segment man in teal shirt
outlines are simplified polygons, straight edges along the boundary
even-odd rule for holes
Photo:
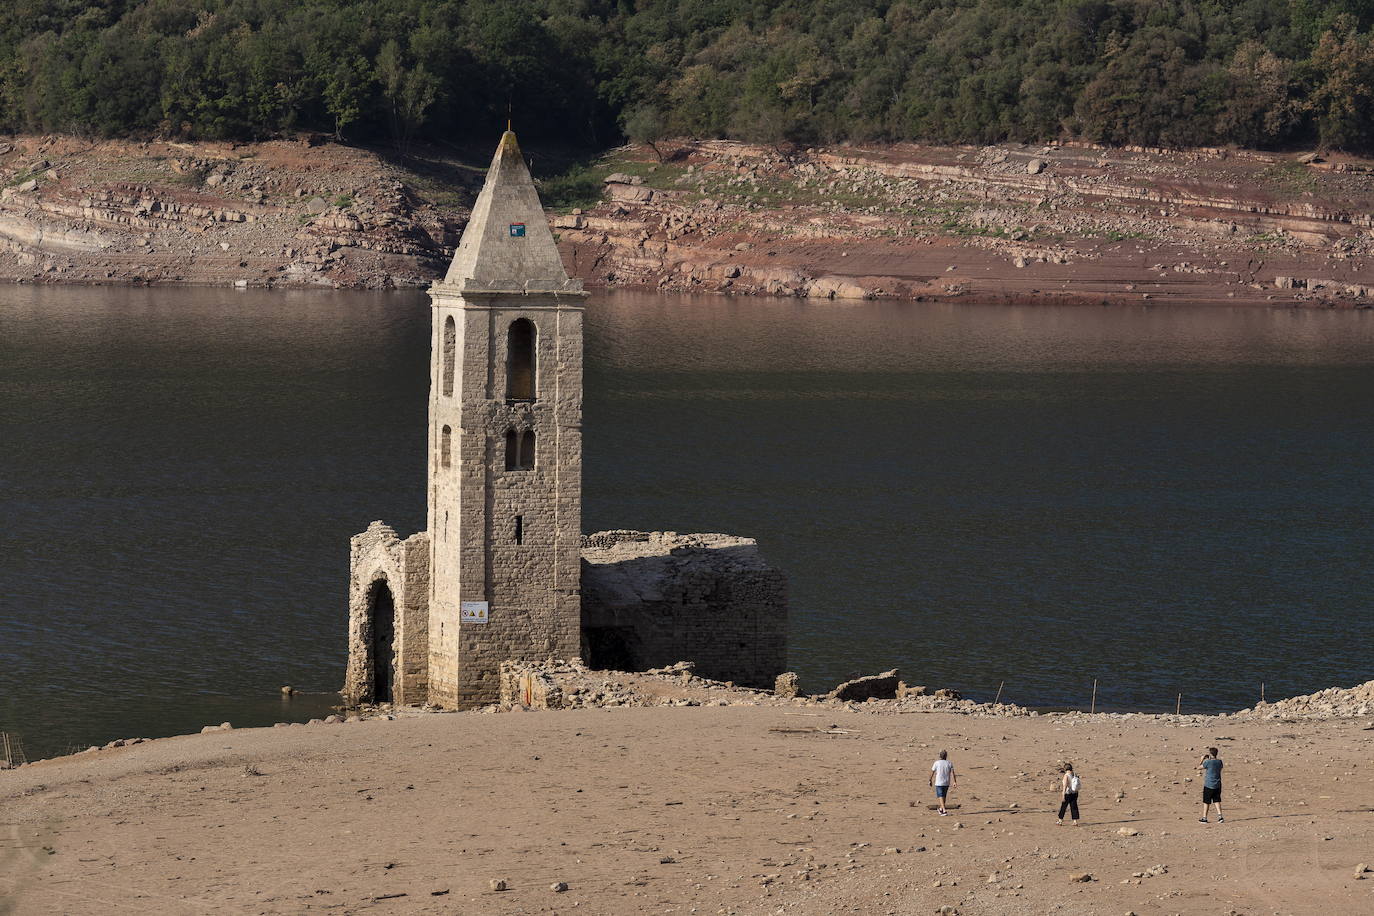
[[[1203,786],[1203,808],[1200,822],[1208,823],[1209,805],[1215,805],[1218,823],[1224,822],[1221,805],[1222,782],[1221,777],[1224,762],[1218,757],[1218,748],[1210,747],[1207,755],[1202,758],[1200,766],[1204,773]]]

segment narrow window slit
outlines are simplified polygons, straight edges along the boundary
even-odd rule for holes
[[[520,455],[520,465],[521,469],[533,469],[535,466],[535,434],[533,430],[526,430],[523,435],[521,440]]]
[[[444,396],[453,396],[456,355],[456,325],[453,317],[449,316],[444,323],[442,344],[443,352],[443,366],[442,389]]]
[[[533,431],[527,430],[522,433],[512,428],[507,430],[505,441],[505,470],[510,471],[529,470],[534,467],[535,453],[535,440]]]

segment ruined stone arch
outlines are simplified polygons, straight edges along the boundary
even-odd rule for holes
[[[394,701],[397,685],[397,639],[399,632],[396,601],[389,579],[384,572],[378,571],[366,589],[366,640],[369,665],[369,692],[373,703],[389,703]]]

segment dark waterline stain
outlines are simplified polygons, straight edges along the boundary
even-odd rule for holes
[[[752,535],[792,582],[792,662],[809,690],[896,664],[910,682],[954,687],[988,699],[1003,679],[1010,701],[1076,707],[1099,678],[1099,704],[1129,708],[1211,711],[1252,705],[1263,680],[1270,698],[1374,678],[1366,648],[1374,639],[1374,486],[1364,468],[1374,444],[1365,401],[1374,384],[1374,316],[1358,312],[960,307],[881,303],[845,304],[616,294],[591,299],[587,323],[584,530],[625,526]],[[22,733],[32,756],[127,736],[176,734],[228,719],[241,726],[317,716],[342,679],[348,537],[379,517],[406,534],[423,525],[429,309],[421,294],[7,288],[0,295],[0,729]],[[283,704],[283,683],[322,695]]]

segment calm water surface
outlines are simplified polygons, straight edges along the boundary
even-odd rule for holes
[[[792,661],[809,690],[896,665],[909,681],[962,689],[1036,705],[1080,705],[1099,678],[1099,703],[1126,708],[1210,711],[1251,705],[1263,680],[1270,698],[1374,678],[1374,421],[1374,315],[1368,312],[960,307],[611,295],[588,303],[584,526],[731,532],[753,536],[792,582]],[[7,288],[0,291],[0,729],[22,733],[31,756],[125,736],[176,734],[226,719],[246,726],[320,715],[343,678],[348,537],[380,517],[406,534],[423,524],[428,308],[423,294]],[[280,684],[317,693],[284,704]]]

